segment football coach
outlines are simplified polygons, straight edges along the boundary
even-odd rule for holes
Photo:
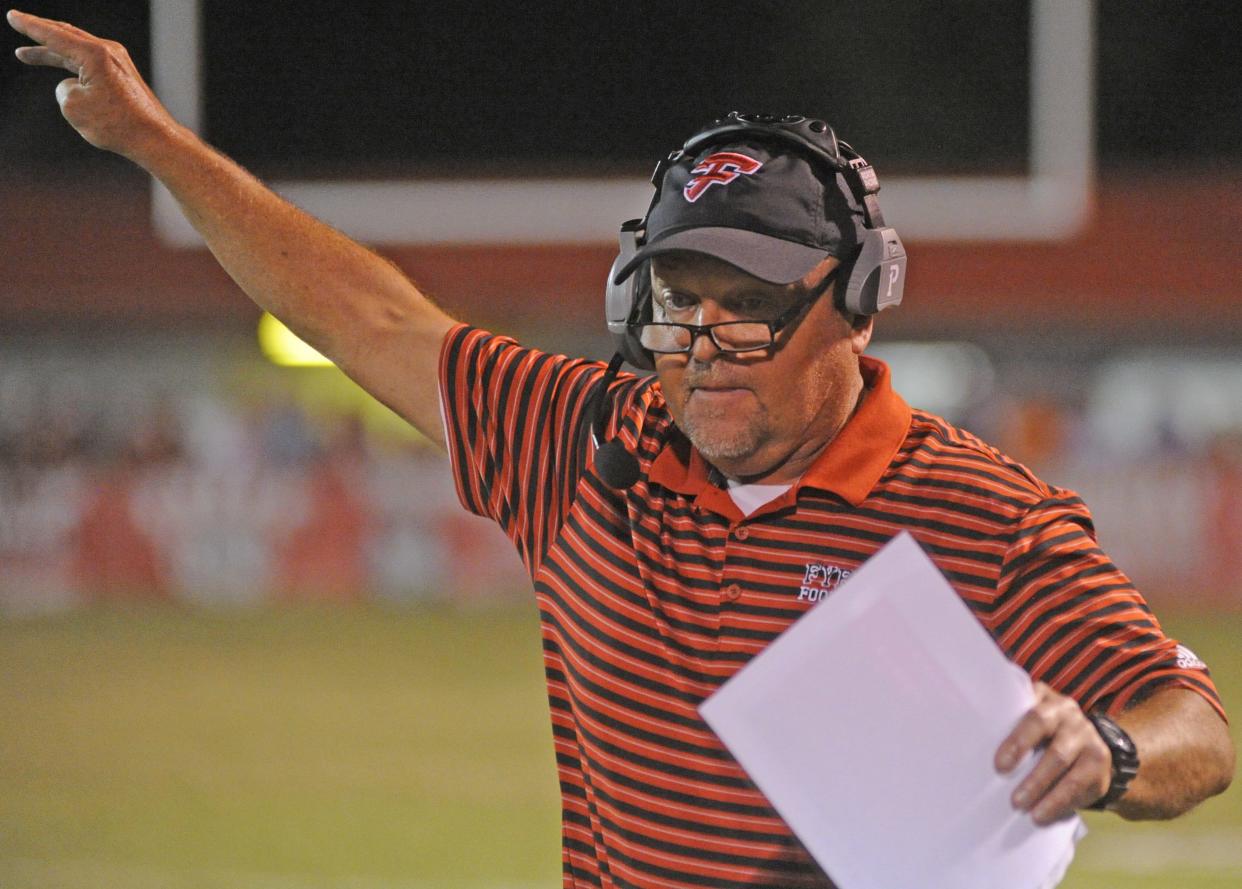
[[[610,365],[542,353],[450,319],[388,262],[284,201],[170,117],[136,71],[123,47],[62,23],[10,11],[8,23],[35,43],[16,51],[21,62],[69,71],[55,91],[64,117],[91,144],[127,157],[165,184],[224,268],[247,294],[448,452],[462,504],[500,523],[519,551],[536,587],[562,803],[564,886],[831,886],[698,714],[698,705],[817,600],[903,529],[916,538],[1000,647],[1034,679],[1036,702],[984,766],[1008,772],[1035,749],[1041,758],[1014,792],[1013,805],[1044,824],[1096,806],[1130,818],[1172,818],[1229,786],[1235,759],[1217,692],[1202,661],[1164,634],[1137,591],[1097,546],[1088,511],[1074,493],[1048,485],[975,437],[903,402],[882,363],[865,357],[876,311],[900,301],[905,259],[899,238],[882,220],[874,171],[821,120],[730,115],[697,134],[661,163],[648,215],[625,225],[606,300],[619,355]],[[881,819],[900,799],[883,798],[859,818]],[[621,355],[655,375],[619,373]]]

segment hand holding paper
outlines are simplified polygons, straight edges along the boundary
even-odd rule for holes
[[[840,889],[1042,889],[1056,885],[1068,865],[1082,824],[1075,816],[1042,828],[1011,804],[1012,795],[1036,763],[1030,755],[1008,776],[993,768],[998,749],[1037,701],[1028,676],[1006,658],[911,536],[904,533],[893,540],[820,605],[807,614],[700,707],[703,716]]]
[[[1066,818],[1097,800],[1108,790],[1111,776],[1111,754],[1096,730],[1073,699],[1059,694],[1043,683],[1035,683],[1035,705],[1019,722],[997,752],[996,767],[1003,773],[1010,773],[1032,750],[1043,749],[1039,761],[1013,793],[1013,802],[1016,807],[1030,812],[1036,823],[1043,825]]]

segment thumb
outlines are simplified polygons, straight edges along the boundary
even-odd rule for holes
[[[55,95],[63,114],[64,113],[66,104],[76,91],[82,88],[81,81],[75,77],[73,78],[67,78],[59,82],[55,90]]]

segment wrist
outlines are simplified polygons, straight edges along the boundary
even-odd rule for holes
[[[1137,749],[1130,735],[1113,720],[1102,712],[1086,714],[1088,719],[1092,723],[1109,750],[1111,759],[1111,774],[1109,787],[1103,796],[1087,807],[1091,810],[1106,810],[1124,796],[1137,774],[1139,766],[1139,757]]]
[[[193,131],[174,120],[169,119],[165,121],[154,121],[140,129],[140,135],[136,136],[121,154],[156,178],[163,180],[175,174],[174,166],[193,153],[193,146],[201,141]]]

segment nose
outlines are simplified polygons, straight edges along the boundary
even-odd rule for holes
[[[721,352],[708,332],[701,332],[695,336],[689,351],[692,359],[701,362],[709,362]],[[722,317],[719,307],[710,299],[700,305],[693,323],[700,325],[707,325],[728,319]]]
[[[690,349],[691,359],[702,362],[709,362],[721,352],[708,332],[700,332],[695,336]]]

